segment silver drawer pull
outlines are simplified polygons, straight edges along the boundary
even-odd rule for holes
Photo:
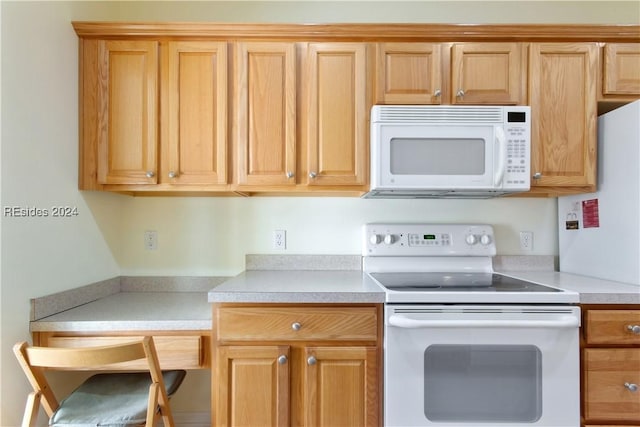
[[[625,383],[624,385],[628,390],[632,392],[636,392],[638,389],[638,385],[633,383]]]
[[[313,356],[309,356],[307,360],[308,365],[315,365],[317,363],[317,359]]]
[[[640,335],[640,325],[628,325],[627,328],[631,333],[635,334]]]
[[[297,322],[296,322],[291,325],[291,326],[293,330],[298,331],[301,329],[301,324]]]
[[[288,360],[286,355],[280,355],[277,360],[280,365],[286,364]]]

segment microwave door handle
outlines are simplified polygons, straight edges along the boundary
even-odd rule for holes
[[[578,328],[580,323],[579,319],[573,316],[566,316],[553,320],[420,320],[398,315],[393,315],[388,318],[389,325],[401,328],[411,329],[426,328],[463,328],[467,329],[490,328],[555,328],[559,329],[568,328]]]
[[[496,169],[496,174],[494,178],[494,184],[496,187],[501,186],[504,175],[505,169],[506,146],[505,135],[503,130],[500,126],[495,128],[496,145],[498,156],[497,162],[498,166]]]

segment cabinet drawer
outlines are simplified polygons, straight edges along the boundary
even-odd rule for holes
[[[640,387],[640,349],[584,349],[585,398],[585,419],[590,420],[640,421],[640,390],[634,392],[628,389],[624,384],[634,384]]]
[[[217,331],[217,340],[222,341],[283,340],[334,340],[375,341],[377,337],[377,312],[375,307],[311,307],[307,308],[299,307],[221,307],[217,312],[215,320],[215,327]]]
[[[586,340],[588,344],[640,344],[640,333],[634,333],[632,329],[640,329],[640,310],[588,310],[586,316]],[[638,328],[633,327],[638,325]]]
[[[204,351],[205,347],[202,336],[153,336],[154,343],[156,348],[161,369],[195,369],[202,368],[205,363],[204,356]],[[112,345],[143,338],[140,336],[81,336],[76,337],[64,336],[52,336],[47,338],[45,345],[51,347],[64,347],[68,348],[94,346]],[[128,369],[137,369],[146,368],[146,363],[144,360],[128,362],[119,364],[117,368]]]

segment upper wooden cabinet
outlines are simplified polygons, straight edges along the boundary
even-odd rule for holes
[[[373,104],[531,105],[532,117],[532,190],[524,195],[552,195],[594,191],[596,184],[596,117],[599,112],[640,97],[640,26],[618,25],[474,25],[422,24],[257,24],[73,22],[80,41],[80,189],[154,194],[322,194],[361,195],[369,189],[369,131],[370,109]]]
[[[510,105],[525,104],[525,98],[527,77],[526,68],[526,59],[523,55],[524,50],[521,43],[455,43],[451,49],[451,104],[489,104]]]
[[[306,160],[304,175],[306,184],[310,186],[361,186],[364,192],[368,187],[368,118],[371,105],[368,94],[368,45],[364,43],[309,43],[303,58],[303,93],[301,139],[303,147],[302,158]]]
[[[366,43],[298,43],[276,42],[239,42],[234,45],[234,69],[233,88],[234,94],[233,141],[237,154],[237,190],[243,192],[257,192],[366,191],[368,182],[368,116],[370,107],[368,49]]]
[[[503,105],[524,104],[526,99],[526,61],[525,50],[522,43],[469,43],[438,44],[428,43],[380,43],[377,47],[377,71],[376,92],[377,102],[383,104],[490,104]]]
[[[596,183],[596,162],[597,143],[596,120],[597,109],[596,86],[598,47],[596,43],[535,43],[530,45],[530,77],[529,88],[532,119],[531,128],[532,145],[531,162],[531,170],[534,175],[532,182],[532,192],[551,193],[565,193],[592,191]]]
[[[381,43],[377,45],[377,59],[376,67],[377,71],[376,92],[377,102],[381,104],[437,104],[441,102],[443,82],[442,75],[441,44],[421,43]]]
[[[79,189],[104,189],[114,191],[164,191],[224,188],[227,179],[227,46],[225,42],[203,41],[181,41],[85,40],[81,43],[81,155]]]
[[[97,161],[97,184],[148,184],[157,182],[157,136],[158,106],[157,101],[159,68],[158,63],[158,43],[153,41],[93,41],[85,45],[84,58],[90,62],[84,64],[95,67],[85,77],[86,81],[91,80],[85,88],[84,95],[91,96],[92,104],[84,122],[85,130],[91,132],[96,152],[92,154]]]
[[[602,63],[602,89],[600,95],[603,100],[619,99],[626,100],[630,98],[633,99],[640,97],[640,43],[610,43],[603,46]]]
[[[174,184],[226,184],[227,177],[227,44],[222,42],[198,41],[181,41],[164,43],[161,49],[162,76],[161,95],[162,102],[161,139],[162,164],[160,182]]]
[[[233,144],[237,151],[237,183],[240,189],[244,186],[295,186],[297,169],[296,162],[296,78],[297,74],[296,59],[296,48],[294,43],[263,42],[239,42],[234,45],[234,73],[232,89],[235,109],[233,120]]]

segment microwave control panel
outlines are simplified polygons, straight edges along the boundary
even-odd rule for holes
[[[530,108],[519,107],[517,112],[508,108],[505,112],[505,119],[504,128],[506,147],[505,172],[503,180],[504,187],[510,187],[526,185],[530,185],[530,152],[531,148],[530,123]]]

